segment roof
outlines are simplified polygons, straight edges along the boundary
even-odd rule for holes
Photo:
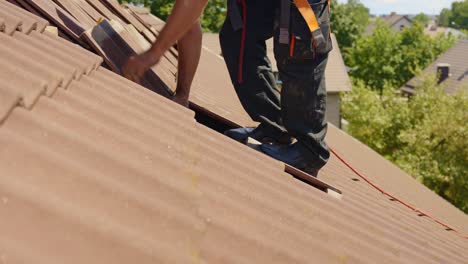
[[[441,27],[436,25],[438,24],[430,24],[424,29],[424,33],[432,37],[435,37],[441,34],[445,35],[446,36],[451,35],[455,37],[464,38],[466,38],[466,35],[462,32],[456,29],[455,29],[448,27]]]
[[[401,15],[394,13],[391,14],[387,16],[383,17],[383,20],[391,26],[392,26],[401,21],[402,20],[408,20],[406,21],[410,23],[413,21],[406,15]]]
[[[437,59],[422,72],[422,75],[435,74],[437,73],[437,65],[442,64],[450,64],[450,74],[449,78],[442,83],[446,88],[446,93],[451,94],[456,92],[461,89],[468,91],[468,40],[460,40],[451,48]],[[420,77],[416,76],[401,88],[404,92],[413,93],[415,88],[420,81]]]
[[[331,34],[332,41],[333,45],[333,50],[329,54],[329,58],[325,74],[326,78],[326,82],[327,92],[330,93],[344,92],[351,91],[352,88],[351,83],[338,43],[334,34]],[[211,50],[216,54],[222,56],[221,48],[219,42],[219,35],[216,33],[203,33],[203,45],[207,48]],[[279,72],[277,67],[273,49],[273,39],[269,39],[266,41],[267,47],[267,55],[270,61],[274,72]]]
[[[412,19],[407,15],[400,15],[393,12],[394,13],[392,13],[388,15],[379,17],[376,19],[371,19],[371,20],[364,33],[366,35],[371,35],[374,31],[377,26],[377,22],[381,19],[386,24],[390,27],[391,27],[395,26],[399,21],[405,20],[408,24],[412,24]],[[400,28],[396,29],[400,31]]]
[[[0,256],[4,263],[187,263],[251,263],[253,259],[258,263],[358,262],[363,263],[462,263],[467,259],[468,241],[456,233],[392,200],[362,180],[334,156],[319,177],[338,187],[344,195],[340,199],[295,179],[286,172],[283,164],[232,140],[196,122],[193,112],[100,66],[101,58],[62,39],[33,31],[28,35],[17,31],[10,35],[0,32],[2,46],[0,74],[0,167]],[[331,125],[328,137],[329,144],[373,181],[463,232],[468,232],[466,216],[360,143]],[[214,104],[234,99],[221,97],[230,95],[206,93],[207,100]]]

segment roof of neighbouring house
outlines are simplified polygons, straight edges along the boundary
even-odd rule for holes
[[[451,28],[447,27],[442,27],[438,26],[435,24],[431,24],[426,27],[425,26],[424,32],[427,36],[428,35],[432,37],[435,37],[441,34],[445,35],[446,36],[451,35],[455,37],[464,38],[466,38],[466,35],[462,32],[456,29]]]
[[[467,259],[468,241],[459,234],[468,232],[467,216],[376,153],[335,127],[329,126],[328,141],[333,150],[363,174],[361,178],[335,155],[320,173],[320,180],[341,190],[341,195],[330,196],[330,188],[321,189],[297,180],[285,171],[285,165],[196,122],[193,112],[150,90],[164,91],[155,78],[158,72],[170,76],[175,56],[166,58],[154,75],[146,76],[146,88],[127,80],[102,66],[120,65],[119,53],[130,49],[119,45],[136,46],[146,33],[158,37],[147,25],[127,27],[111,32],[106,24],[93,29],[112,36],[95,35],[91,32],[79,40],[89,44],[89,37],[96,37],[92,52],[37,27],[43,20],[18,10],[7,16],[0,12],[0,40],[2,44],[0,55],[0,258],[3,263],[339,263],[462,263]],[[205,51],[194,95],[198,109],[242,126],[250,123],[227,83],[217,57]],[[105,0],[105,9],[125,20],[115,4]],[[389,193],[412,205],[413,209],[391,197]],[[81,5],[81,1],[59,0],[64,3]],[[62,33],[73,39],[72,33],[61,28]],[[434,220],[429,215],[450,225],[453,229]],[[25,3],[39,3],[39,0],[21,0]],[[52,25],[63,27],[67,25],[51,21]],[[29,22],[33,29],[23,31]],[[112,53],[108,45],[118,48]],[[139,14],[127,12],[136,18]],[[12,6],[1,0],[0,4]]]
[[[451,48],[437,59],[422,72],[422,75],[437,74],[437,66],[440,64],[450,64],[450,77],[441,84],[445,85],[446,93],[451,94],[455,93],[461,89],[468,91],[468,40],[460,40]],[[420,81],[420,77],[417,76],[412,79],[406,84],[401,88],[405,92],[410,93],[414,93],[414,89]]]
[[[351,83],[338,43],[334,34],[331,34],[331,37],[333,45],[333,50],[329,53],[329,57],[325,75],[326,77],[326,82],[327,92],[331,93],[344,92],[351,91],[352,88]],[[204,33],[203,38],[203,45],[207,48],[211,50],[216,54],[222,56],[221,48],[219,42],[219,35],[215,33]],[[273,49],[273,40],[272,38],[266,41],[267,49],[267,55],[271,63],[272,69],[275,72],[279,72],[277,67]]]
[[[392,14],[383,17],[383,20],[391,26],[392,26],[401,21],[401,20],[405,20],[410,23],[412,22],[408,15],[401,15],[394,13],[390,13]]]
[[[390,13],[392,14],[372,19],[371,20],[366,29],[364,33],[366,35],[371,35],[375,29],[379,20],[382,20],[384,23],[390,27],[392,27],[396,24],[402,20],[406,20],[406,22],[411,23],[413,23],[412,22],[411,18],[407,15],[401,15],[394,13]]]

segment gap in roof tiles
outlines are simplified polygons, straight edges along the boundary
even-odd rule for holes
[[[227,120],[223,120],[221,117],[213,115],[204,109],[198,107],[191,103],[190,107],[195,113],[195,120],[199,123],[219,133],[224,135],[224,131],[230,129],[240,127]],[[318,179],[299,170],[285,164],[285,172],[289,174],[294,178],[325,193],[329,194],[333,197],[341,199],[342,193],[339,189],[321,181]],[[261,143],[253,139],[249,138],[246,145],[256,150],[261,152],[260,147]]]

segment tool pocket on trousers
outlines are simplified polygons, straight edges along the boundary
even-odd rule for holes
[[[298,9],[293,5],[291,9],[290,34],[289,47],[287,57],[291,60],[296,61],[309,60],[313,60],[328,53],[332,48],[330,36],[329,7],[328,9],[327,1],[322,1],[318,2],[315,0],[308,0],[317,18],[320,28],[320,32],[323,36],[324,42],[319,45],[317,43],[314,39],[306,22]]]

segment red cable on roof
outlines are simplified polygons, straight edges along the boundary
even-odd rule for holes
[[[358,176],[370,185],[379,191],[383,194],[400,203],[410,209],[418,213],[422,216],[425,216],[439,224],[445,227],[448,231],[453,231],[462,236],[463,238],[468,239],[468,235],[464,234],[458,230],[454,228],[432,216],[418,209],[406,202],[402,201],[402,200],[397,198],[393,195],[384,190],[371,181],[347,162],[344,158],[339,155],[336,151],[331,148],[330,147],[330,151],[345,165]]]

